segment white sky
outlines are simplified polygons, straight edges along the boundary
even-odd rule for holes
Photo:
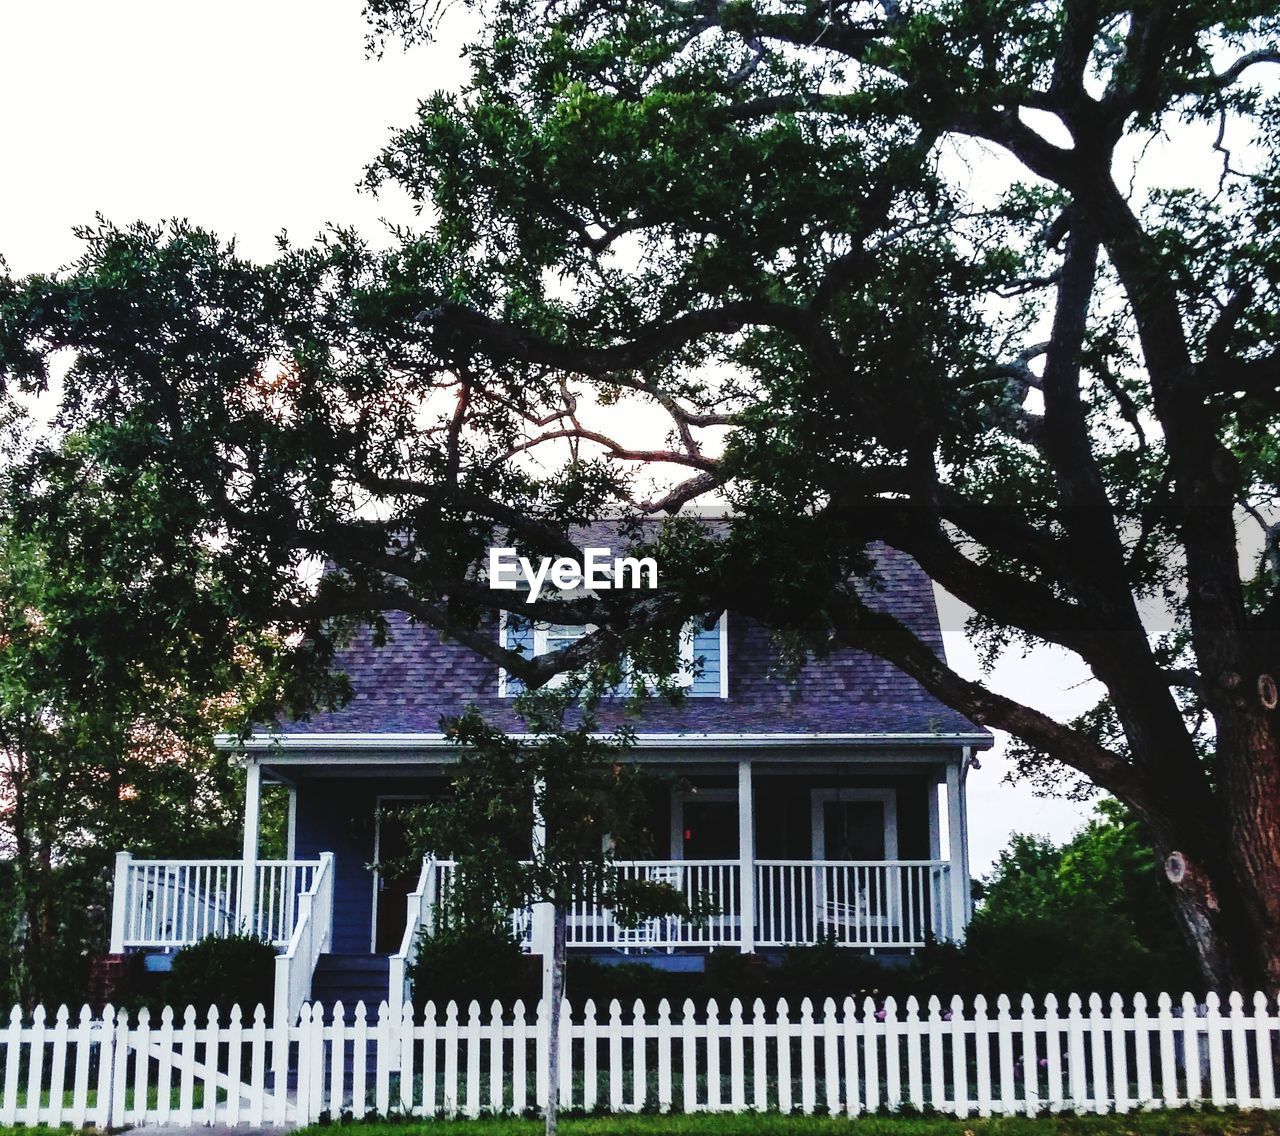
[[[267,259],[282,228],[297,240],[318,232],[327,220],[356,225],[375,238],[381,218],[409,219],[403,198],[373,199],[355,189],[365,163],[375,155],[391,126],[409,121],[418,99],[438,87],[456,86],[466,72],[457,57],[458,39],[406,53],[393,46],[382,61],[365,60],[361,0],[224,0],[214,7],[161,0],[46,0],[33,4],[0,4],[0,156],[0,252],[14,273],[51,271],[73,260],[79,247],[70,230],[100,212],[117,223],[182,216],[237,241],[242,254]],[[1028,790],[1002,784],[1006,765],[996,749],[969,778],[972,860],[975,873],[983,873],[1014,830],[1064,837],[1078,826],[1089,807],[1036,799]],[[1007,660],[995,674],[996,687],[1057,716],[1077,713],[1090,703],[1089,692],[1075,687],[1081,677],[1052,651]],[[977,664],[961,633],[946,631],[951,662],[976,678]]]

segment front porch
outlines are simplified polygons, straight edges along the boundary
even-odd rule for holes
[[[626,876],[666,883],[710,913],[699,921],[675,916],[646,920],[637,927],[621,926],[610,910],[585,899],[575,904],[568,917],[568,946],[575,949],[614,949],[625,951],[732,948],[740,951],[828,943],[871,950],[920,948],[930,942],[955,940],[964,924],[964,911],[955,907],[950,865],[946,860],[844,861],[758,860],[748,865],[745,890],[742,864],[735,860],[651,860],[617,862],[617,870]],[[251,933],[285,951],[317,898],[325,892],[324,861],[257,861],[251,897],[242,888],[243,866],[239,861],[140,861],[123,852],[117,859],[111,938],[111,953],[130,951],[170,952],[212,936]],[[437,904],[446,898],[455,870],[452,862],[428,860],[409,904],[406,938],[432,926]],[[513,928],[528,950],[534,948],[537,911],[513,913]]]
[[[967,750],[940,745],[867,752],[815,745],[775,754],[712,752],[683,739],[678,743],[640,747],[639,757],[658,774],[646,822],[655,856],[617,860],[618,872],[678,888],[702,918],[665,917],[623,927],[608,908],[585,896],[568,915],[568,947],[576,952],[668,962],[713,950],[766,951],[828,943],[865,952],[904,952],[963,937],[970,910],[964,784]],[[365,971],[373,959],[390,960],[390,1001],[398,1002],[421,930],[432,931],[436,912],[456,877],[453,863],[428,858],[419,873],[390,870],[408,851],[397,809],[448,791],[450,752],[434,738],[416,748],[384,753],[375,768],[360,753],[293,761],[289,750],[248,758],[243,857],[225,861],[137,861],[122,852],[118,861],[111,936],[112,952],[167,953],[211,935],[251,932],[272,942],[278,950],[276,1012],[293,1019],[311,993],[320,956]],[[266,778],[285,786],[289,800],[287,859],[259,859],[259,800]],[[512,914],[512,927],[528,953],[549,956],[553,921],[546,905]],[[529,848],[540,840],[535,822]]]
[[[568,916],[567,947],[573,951],[616,952],[621,956],[700,953],[713,949],[753,950],[829,944],[872,952],[910,950],[961,937],[967,909],[957,898],[952,867],[947,861],[815,861],[651,860],[617,862],[616,869],[630,877],[666,883],[707,914],[698,920],[669,915],[624,927],[609,909],[586,898],[575,903]],[[250,874],[238,861],[139,861],[122,852],[117,859],[111,937],[111,951],[171,952],[211,936],[250,932],[276,945],[275,1020],[294,1021],[311,994],[312,979],[319,959],[333,948],[333,855],[325,852],[318,861],[258,861]],[[406,918],[399,948],[391,957],[387,996],[396,1014],[407,994],[406,974],[416,955],[419,934],[433,932],[437,912],[457,876],[454,863],[428,859],[406,904]],[[527,952],[546,955],[550,947],[550,913],[545,904],[512,914],[512,928]]]

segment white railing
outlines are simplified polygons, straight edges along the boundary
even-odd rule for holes
[[[241,862],[221,860],[135,861],[126,852],[117,855],[111,949],[116,954],[128,947],[173,948],[183,946],[212,935],[230,935],[245,930],[240,919]]]
[[[298,898],[310,889],[320,865],[320,861],[258,861],[254,913],[255,932],[259,937],[281,946],[288,943],[296,926]]]
[[[667,860],[659,861],[615,861],[614,868],[624,878],[666,883],[681,893],[691,908],[699,907],[707,913],[701,920],[677,916],[664,916],[643,920],[637,927],[626,927],[619,923],[612,910],[586,896],[574,902],[567,915],[566,944],[571,947],[600,947],[673,949],[680,946],[713,946],[740,942],[740,866],[737,860]],[[446,902],[458,868],[453,861],[435,861],[435,903]],[[511,914],[512,933],[518,941],[528,946],[531,938],[532,912],[528,908]],[[414,896],[409,897],[412,912]]]
[[[853,1001],[704,1004],[564,1006],[560,1107],[634,1111],[830,1113],[849,1117],[907,1107],[961,1117],[1070,1111],[1102,1113],[1201,1105],[1279,1108],[1275,1066],[1280,1027],[1275,1001],[1262,993],[1198,999],[1090,998],[997,1000]],[[74,1022],[64,1006],[51,1018],[40,1006],[29,1019],[16,1007],[0,1030],[0,1123],[84,1127],[308,1124],[349,1111],[358,1116],[519,1114],[546,1103],[547,1017],[522,1005],[406,1006],[397,1019],[384,1001],[377,1014],[307,1005],[296,1023],[269,1025],[261,1006],[252,1016],[185,1013],[131,1016],[108,1008],[95,1020],[86,1007]]]
[[[811,945],[826,942],[859,948],[920,948],[931,942],[952,940],[959,923],[952,909],[949,862],[928,860],[854,861],[765,860],[754,862],[754,945],[768,947]],[[682,947],[738,946],[743,942],[741,870],[738,859],[619,861],[614,866],[624,877],[666,883],[680,891],[690,908],[704,912],[701,918],[666,916],[648,919],[635,928],[622,927],[611,910],[585,896],[572,905],[567,918],[567,946],[574,948],[597,948],[673,950]],[[450,861],[436,861],[435,900],[446,900],[456,866]],[[526,910],[512,915],[513,931],[519,941],[529,944],[530,913]]]
[[[437,912],[441,911],[448,902],[457,877],[458,870],[456,862],[449,860],[433,860],[435,868],[433,879],[432,916],[432,926],[435,925]],[[509,923],[512,935],[516,941],[528,948],[532,940],[532,908],[525,908],[511,913]],[[410,896],[410,903],[414,902]]]
[[[309,998],[312,979],[320,955],[329,949],[332,939],[334,873],[332,853],[321,853],[319,865],[312,877],[310,888],[299,896],[297,904],[297,921],[286,949],[275,959],[274,1021],[294,1023],[303,1005]]]
[[[392,1015],[397,1018],[405,1001],[409,996],[409,969],[416,960],[420,933],[424,930],[429,934],[433,928],[435,908],[437,901],[438,870],[436,859],[428,857],[424,860],[416,889],[407,898],[407,913],[406,924],[399,950],[391,957],[389,965],[389,1001]]]
[[[707,914],[700,920],[673,915],[644,919],[636,928],[620,925],[612,911],[585,898],[574,903],[567,916],[567,944],[572,947],[597,947],[673,949],[684,946],[708,946],[733,944],[741,941],[740,913],[741,909],[740,865],[737,860],[712,860],[618,861],[613,866],[622,878],[666,884],[682,895],[690,909],[700,908]]]
[[[252,922],[242,914],[242,862],[237,860],[136,860],[124,852],[117,854],[110,952],[118,954],[129,948],[177,949],[209,937],[251,932],[282,948],[289,942],[296,925],[299,895],[310,889],[319,861],[258,861]]]
[[[756,945],[766,946],[812,944],[828,941],[844,946],[913,948],[953,938],[956,924],[951,907],[949,865],[946,861],[901,860],[870,862],[842,862],[791,860],[764,860],[755,862]]]

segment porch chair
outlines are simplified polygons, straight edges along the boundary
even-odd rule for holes
[[[873,903],[868,884],[865,877],[857,887],[840,899],[832,898],[829,893],[834,889],[827,880],[816,897],[817,901],[816,917],[822,933],[833,937],[839,942],[859,943],[873,945],[889,942],[893,937],[894,915],[899,909],[899,893],[897,880],[893,880],[877,889],[877,903]]]
[[[668,954],[673,953],[679,925],[678,917],[671,915],[661,915],[644,920],[634,927],[625,927],[615,923],[615,938],[617,947],[627,953],[636,950],[651,950],[664,948]],[[645,877],[648,881],[667,885],[677,890],[682,890],[683,872],[680,866],[672,864],[651,865],[646,871]]]

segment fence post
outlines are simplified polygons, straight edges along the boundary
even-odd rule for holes
[[[275,1125],[284,1125],[287,1116],[289,1052],[291,1043],[290,1034],[290,1023],[287,1013],[275,1013],[272,1023],[272,1050],[271,1057],[273,1100],[272,1117]],[[301,1062],[304,1044],[301,1040],[299,1045]]]
[[[124,953],[125,924],[127,916],[128,888],[130,871],[131,855],[127,850],[116,853],[113,895],[112,918],[110,936],[109,953],[115,955]]]
[[[11,1009],[6,1041],[6,1055],[3,1088],[3,1104],[0,1108],[0,1122],[7,1126],[15,1124],[17,1117],[17,1107],[19,1095],[19,1074],[21,1061],[22,1010],[15,1004]]]
[[[1253,1026],[1255,1053],[1258,1072],[1258,1096],[1260,1108],[1275,1108],[1279,1102],[1276,1096],[1275,1075],[1271,1020],[1268,1012],[1267,995],[1258,990],[1253,996]]]
[[[104,1007],[101,1023],[98,1029],[99,1040],[98,1055],[99,1060],[96,1092],[95,1125],[100,1131],[106,1131],[112,1124],[112,1080],[116,1037],[115,1024],[115,1010],[110,1004]]]

